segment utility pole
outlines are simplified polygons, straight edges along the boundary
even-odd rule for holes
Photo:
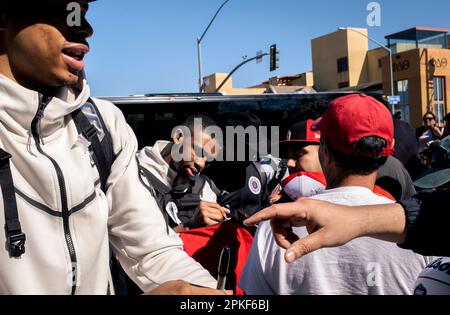
[[[198,79],[199,88],[199,92],[202,93],[204,89],[203,75],[203,71],[202,66],[203,68],[202,59],[202,53],[201,44],[206,34],[217,17],[220,12],[223,8],[230,0],[227,0],[223,2],[223,3],[219,8],[203,33],[198,39],[197,37],[197,45],[198,61],[199,81]]]
[[[230,73],[219,86],[216,90],[216,92],[219,92],[220,90],[225,84],[232,76],[233,74],[243,66],[248,63],[254,60],[259,60],[266,56],[268,56],[271,54],[267,53],[261,53],[263,54],[258,54],[254,57],[245,60],[235,67]]]

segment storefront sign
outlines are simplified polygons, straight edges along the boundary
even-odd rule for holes
[[[404,60],[406,61],[397,62],[393,64],[393,68],[394,72],[399,72],[408,70],[410,68],[410,64],[409,60]]]
[[[431,64],[433,67],[440,68],[446,68],[448,64],[448,60],[445,58],[434,58],[431,60]]]

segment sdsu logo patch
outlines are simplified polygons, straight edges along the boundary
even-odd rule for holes
[[[250,177],[248,185],[251,192],[255,195],[259,195],[261,192],[262,187],[261,183],[259,179],[253,176],[251,177]]]

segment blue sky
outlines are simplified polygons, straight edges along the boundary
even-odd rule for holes
[[[196,92],[198,76],[196,41],[223,0],[100,0],[92,4],[87,18],[96,32],[90,40],[91,51],[87,58],[87,73],[93,96],[120,96],[147,93]],[[268,51],[271,44],[276,43],[280,50],[280,69],[270,74],[267,57],[262,64],[250,63],[234,75],[233,79],[235,87],[245,87],[257,84],[272,76],[296,74],[311,70],[311,39],[334,31],[340,26],[367,27],[367,17],[370,12],[366,10],[369,0],[317,0],[313,1],[295,0],[230,0],[204,39],[203,46],[204,73],[228,72],[241,62],[243,56],[254,56],[258,50]],[[384,36],[414,26],[450,28],[450,0],[411,1],[407,0],[377,0],[381,5],[382,18],[380,27],[369,27],[369,35],[385,43]]]

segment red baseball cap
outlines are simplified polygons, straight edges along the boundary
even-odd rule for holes
[[[354,150],[359,140],[366,137],[378,137],[384,139],[387,143],[387,147],[381,152],[380,157],[385,157],[393,155],[394,151],[394,129],[393,120],[390,112],[386,106],[372,97],[362,94],[354,94],[342,97],[331,102],[329,107],[323,116],[313,124],[312,130],[320,130],[322,137],[326,138],[328,143],[334,148],[349,155],[354,155]]]
[[[321,137],[320,131],[315,131],[312,127],[315,121],[311,120],[306,120],[308,121],[303,121],[295,124],[290,128],[287,135],[286,140],[280,141],[279,146],[280,144],[280,154],[282,158],[287,158],[288,152],[289,147],[294,144],[297,144],[305,146],[310,145],[315,145],[313,144],[319,145]]]

